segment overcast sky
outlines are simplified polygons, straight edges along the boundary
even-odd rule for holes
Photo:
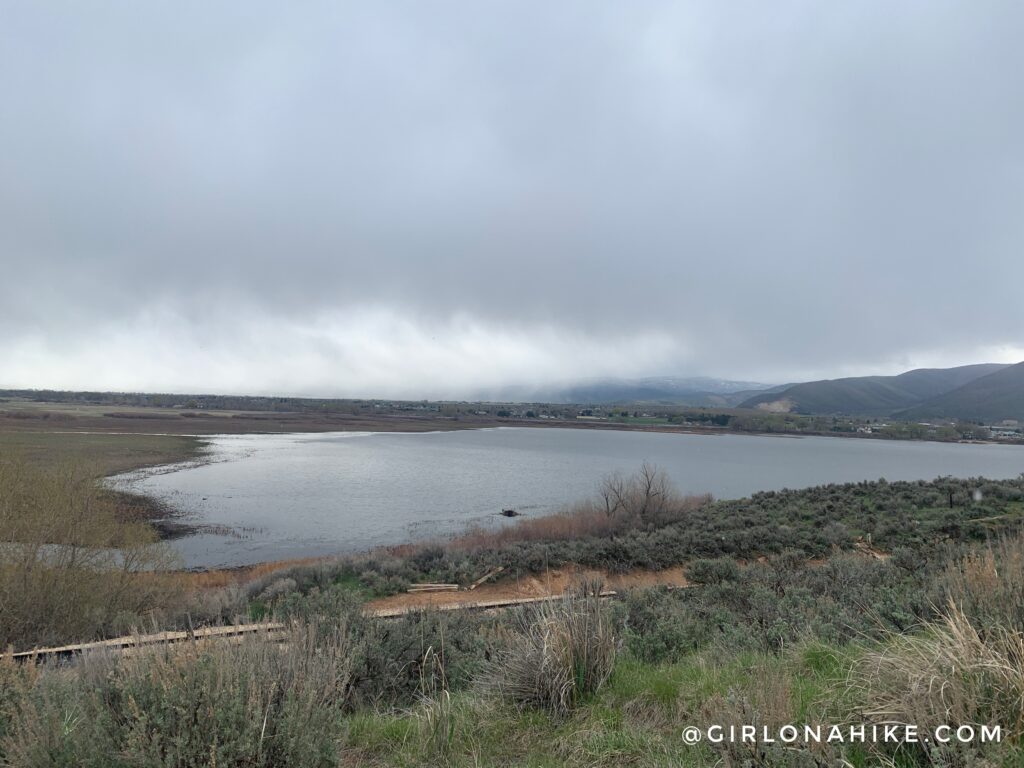
[[[700,374],[771,382],[977,362],[1024,360],[1024,8],[1019,2],[560,2],[73,2],[0,0],[0,386],[409,397],[463,396],[504,384],[536,384],[606,375]]]

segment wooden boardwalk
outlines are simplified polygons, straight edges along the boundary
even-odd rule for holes
[[[248,636],[260,636],[268,640],[280,641],[288,626],[279,622],[259,623],[200,628],[193,630],[177,630],[145,635],[134,635],[92,642],[29,650],[0,655],[0,661],[7,659],[22,662],[36,662],[72,658],[88,652],[123,652],[145,647],[189,643],[200,643],[223,639],[235,640]],[[368,609],[367,615],[375,618],[392,619],[427,611],[488,610],[501,610],[520,606],[557,601],[564,598],[563,594],[544,596],[448,603],[429,606],[409,606]],[[616,591],[607,590],[600,593],[600,598],[611,598],[617,595]]]
[[[86,643],[36,649],[0,655],[0,660],[9,658],[18,661],[37,661],[66,658],[92,651],[104,651],[119,652],[149,646],[210,641],[208,640],[235,638],[263,633],[269,636],[279,636],[287,628],[283,623],[267,622],[229,626],[209,627],[192,630],[169,631],[146,635],[134,635]]]

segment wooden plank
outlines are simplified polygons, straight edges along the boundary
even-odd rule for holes
[[[8,654],[0,654],[0,659],[9,657],[16,660],[69,657],[93,650],[106,650],[119,651],[125,649],[154,645],[179,643],[191,640],[204,640],[234,637],[262,632],[279,632],[285,629],[285,624],[274,622],[201,628],[193,631],[186,630],[161,632],[157,634],[128,636],[86,643],[36,649]]]
[[[410,585],[410,589],[423,588],[457,588],[460,586],[456,583],[419,583]]]
[[[486,581],[504,571],[505,567],[504,566],[500,566],[494,569],[475,581],[469,586],[468,590],[474,590]]]
[[[434,592],[447,591],[459,591],[459,584],[421,584],[410,586],[407,591],[410,593]]]
[[[128,636],[86,643],[36,649],[8,654],[0,654],[0,661],[8,657],[19,662],[71,657],[93,650],[107,650],[115,652],[130,651],[149,646],[180,643],[188,641],[205,641],[217,639],[228,639],[235,642],[240,641],[244,636],[262,633],[269,639],[279,640],[286,627],[285,623],[275,622],[199,628],[193,631],[184,630],[168,631],[147,635]],[[376,618],[395,618],[423,611],[494,610],[561,600],[565,598],[564,594],[533,597],[497,599],[460,602],[435,605],[382,608],[365,611],[368,616]],[[606,589],[599,594],[600,598],[616,597],[618,592]],[[440,585],[449,589],[453,587],[457,590],[459,585]],[[668,585],[668,589],[685,588]]]

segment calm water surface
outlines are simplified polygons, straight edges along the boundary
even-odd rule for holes
[[[512,507],[528,515],[542,515],[594,494],[602,478],[611,471],[634,472],[644,460],[658,464],[684,492],[710,492],[720,498],[741,497],[760,490],[794,488],[839,481],[932,479],[942,475],[1012,478],[1024,471],[1024,451],[1021,447],[809,437],[718,436],[543,428],[501,428],[442,433],[357,433],[223,436],[211,438],[212,463],[171,471],[151,471],[122,476],[115,481],[171,504],[184,513],[186,522],[216,527],[174,542],[188,566],[238,565],[269,560],[365,550],[374,546],[449,535],[473,524],[501,525],[500,509]]]

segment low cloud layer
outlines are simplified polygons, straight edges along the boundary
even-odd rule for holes
[[[326,393],[360,397],[448,398],[454,394],[484,396],[511,383],[570,382],[583,372],[604,376],[620,375],[622,371],[656,372],[678,357],[675,339],[658,332],[599,340],[553,328],[537,327],[529,330],[483,325],[467,316],[444,322],[396,317],[390,310],[323,313],[312,321],[263,317],[253,310],[194,322],[169,309],[145,312],[130,325],[103,324],[58,341],[44,335],[26,336],[8,346],[5,367],[15,380],[45,380],[51,388],[148,391],[207,392],[287,393],[314,396]]]
[[[0,386],[442,397],[467,395],[505,384],[539,384],[604,375],[703,374],[770,381],[1024,358],[1024,218],[1024,57],[1017,40],[1024,8],[1017,4],[867,2],[840,7],[806,3],[308,3],[300,7],[258,2],[232,8],[199,3],[14,4],[5,5],[0,39]]]

